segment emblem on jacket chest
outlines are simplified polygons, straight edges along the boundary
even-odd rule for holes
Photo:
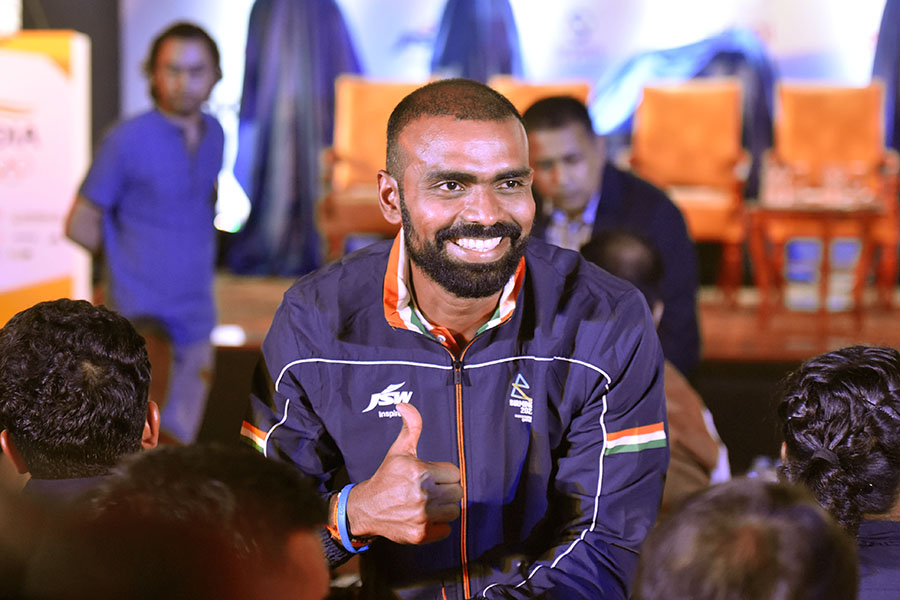
[[[413,394],[412,390],[400,390],[406,383],[405,381],[400,383],[390,384],[381,391],[371,395],[369,405],[361,412],[366,413],[378,407],[383,407],[394,406],[401,403],[409,403]],[[384,418],[401,417],[400,413],[395,410],[379,410],[378,413],[379,418]]]
[[[520,420],[525,423],[531,423],[533,414],[533,400],[525,390],[530,390],[530,385],[520,372],[513,383],[512,381],[509,397],[509,406],[518,409],[518,413],[514,414],[515,418]]]

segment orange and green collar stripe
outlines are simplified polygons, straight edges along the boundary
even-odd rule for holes
[[[390,253],[384,282],[383,299],[385,319],[393,327],[406,329],[424,334],[436,339],[440,336],[445,338],[444,344],[452,348],[454,342],[444,328],[430,324],[418,308],[407,284],[409,269],[403,237],[403,229],[395,237]],[[516,306],[516,299],[524,281],[525,273],[525,260],[522,258],[514,274],[502,290],[499,303],[491,317],[479,329],[477,334],[498,325],[511,318]]]
[[[650,425],[623,430],[607,434],[606,455],[641,451],[654,448],[661,448],[666,446],[666,436],[663,421]]]

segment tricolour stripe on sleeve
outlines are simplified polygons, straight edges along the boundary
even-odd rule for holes
[[[263,453],[265,450],[265,440],[266,434],[262,431],[246,421],[243,421],[241,429],[241,436],[256,447]]]
[[[605,455],[629,452],[635,452],[655,448],[666,447],[666,436],[663,421],[655,424],[608,433]]]

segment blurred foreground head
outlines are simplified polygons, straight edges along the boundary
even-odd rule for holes
[[[52,537],[29,577],[30,589],[39,597],[57,599],[104,598],[232,598],[263,597],[320,600],[328,593],[329,576],[317,529],[325,520],[325,508],[315,489],[290,466],[267,459],[249,449],[210,445],[159,448],[133,457],[119,466],[93,499],[89,514],[74,518]]]
[[[790,484],[740,478],[711,488],[691,498],[653,530],[643,546],[637,575],[635,600],[851,600],[857,597],[857,567],[855,546],[849,537],[803,488]]]

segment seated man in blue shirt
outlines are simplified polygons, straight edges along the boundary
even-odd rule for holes
[[[168,396],[163,406],[162,427],[166,435],[186,444],[194,440],[203,418],[214,354],[209,339],[215,320],[213,285],[216,248],[213,223],[217,176],[222,164],[223,130],[216,120],[200,110],[221,75],[217,45],[203,29],[187,23],[177,23],[160,34],[153,43],[146,67],[155,108],[118,125],[102,144],[78,194],[67,223],[67,236],[93,253],[103,252],[109,276],[107,302],[128,318],[152,319],[162,324],[173,343],[173,359]]]
[[[553,244],[578,251],[596,232],[612,228],[621,228],[643,236],[652,242],[663,259],[664,277],[661,287],[666,309],[658,330],[665,357],[684,374],[690,376],[700,360],[700,341],[696,310],[696,296],[699,280],[696,252],[681,213],[664,192],[634,174],[620,170],[607,161],[604,143],[595,133],[586,107],[578,100],[568,97],[552,97],[537,102],[523,114],[529,142],[530,163],[534,171],[533,187],[539,208],[535,220],[534,234]]]

